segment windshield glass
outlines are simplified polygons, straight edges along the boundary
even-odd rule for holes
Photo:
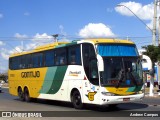
[[[109,86],[118,86],[116,87],[123,86],[133,86],[142,85],[143,80],[142,79],[142,69],[140,60],[138,58],[122,57],[103,57],[104,63],[104,72],[102,72],[102,82],[101,80],[102,85]]]
[[[98,54],[102,56],[104,64],[104,70],[101,75],[101,84],[104,86],[115,86],[119,87],[120,86],[133,86],[142,85],[143,81],[142,72],[142,67],[136,47],[133,43],[133,45],[127,44],[98,44],[97,46],[97,50]]]
[[[103,86],[118,86],[116,87],[123,86],[133,86],[142,85],[143,82],[142,77],[142,69],[140,61],[138,58],[128,58],[130,57],[122,58],[123,57],[119,58],[107,57],[103,57],[104,65],[104,72],[102,72],[102,78],[103,78],[101,82]]]

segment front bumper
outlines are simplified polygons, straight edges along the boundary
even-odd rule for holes
[[[139,94],[124,96],[102,96],[101,99],[100,103],[101,105],[114,104],[125,103],[138,101],[142,101],[144,97],[144,93],[140,94]]]

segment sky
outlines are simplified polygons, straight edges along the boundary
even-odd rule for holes
[[[53,42],[53,37],[50,35],[56,34],[60,34],[59,40],[64,41],[69,41],[80,38],[106,37],[115,38],[126,39],[130,39],[137,44],[138,49],[141,49],[141,46],[152,44],[152,32],[146,26],[152,29],[153,25],[153,18],[154,0],[97,0],[0,0],[0,73],[6,72],[8,69],[8,61],[9,55],[15,52],[20,52],[30,50],[37,46]],[[117,7],[118,4],[124,5],[128,7],[132,12],[130,12],[127,8],[123,7]],[[140,20],[135,17],[133,13],[135,13],[146,25],[143,24]],[[158,17],[160,12],[158,6]],[[158,29],[158,23],[157,26]]]

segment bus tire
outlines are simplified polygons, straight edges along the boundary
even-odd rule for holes
[[[73,90],[73,93],[71,97],[71,100],[73,105],[75,109],[82,109],[83,108],[83,104],[81,99],[81,95],[80,95],[79,91],[75,90],[74,92]]]
[[[28,88],[25,88],[24,91],[24,98],[26,102],[30,102],[31,100],[29,93]]]
[[[24,101],[24,94],[21,87],[19,87],[18,90],[18,95],[20,100],[23,101]]]

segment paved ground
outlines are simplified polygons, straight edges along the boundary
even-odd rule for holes
[[[87,105],[83,110],[78,110],[74,109],[70,103],[54,101],[44,100],[39,100],[28,103],[20,101],[17,97],[13,96],[8,93],[8,89],[4,88],[6,89],[3,89],[3,93],[0,93],[0,111],[21,111],[19,112],[26,111],[34,112],[37,111],[46,111],[52,115],[59,115],[59,117],[56,117],[56,120],[66,119],[73,120],[79,120],[83,119],[79,117],[73,117],[74,116],[79,115],[80,117],[79,113],[82,113],[82,117],[89,119],[96,120],[107,120],[105,119],[113,120],[117,119],[122,120],[128,120],[128,118],[120,117],[116,117],[118,114],[118,116],[121,114],[129,114],[133,112],[137,112],[139,113],[147,111],[153,112],[158,111],[160,110],[160,97],[148,97],[146,96],[143,101],[139,102],[131,103],[120,104],[115,108],[107,109],[109,108],[102,108],[100,107]],[[24,119],[28,120],[28,118],[11,118],[14,120],[24,120]],[[52,118],[48,117],[46,118],[37,118],[38,120],[45,119],[47,120]],[[113,116],[111,117],[91,117],[96,115],[97,116]],[[73,115],[72,117],[62,117],[62,116],[66,116],[70,114],[74,114]],[[146,118],[140,118],[141,119],[144,120],[149,119],[145,117]],[[2,118],[5,120],[11,119],[9,118]],[[88,117],[83,113],[87,113]],[[54,112],[56,111],[60,111],[58,113]],[[156,118],[154,118],[158,120],[160,119]],[[138,118],[135,119],[139,119],[139,116]],[[132,119],[132,118],[133,117],[129,118]]]
[[[140,112],[151,111],[159,111],[160,109],[160,97],[157,93],[156,90],[154,96],[150,97],[148,92],[149,92],[148,88],[146,88],[146,94],[144,99],[143,100],[143,101],[131,103],[120,104],[116,107],[118,108],[108,109],[105,108],[105,109],[95,106],[86,105],[86,107],[82,110],[78,110],[78,112],[85,112],[87,111],[90,117],[84,117],[83,118],[84,114],[80,117],[62,117],[65,113],[67,116],[67,112],[63,112],[65,111],[69,111],[68,115],[69,113],[70,115],[70,111],[74,113],[75,115],[77,114],[77,110],[74,109],[70,103],[54,101],[44,100],[38,100],[28,103],[20,101],[17,97],[13,96],[11,96],[8,92],[8,84],[4,84],[3,87],[2,91],[4,92],[0,93],[0,111],[46,111],[50,112],[50,110],[52,115],[53,113],[51,112],[56,111],[61,111],[56,114],[62,114],[62,116],[60,117],[54,117],[54,119],[59,120],[64,120],[62,119],[71,120],[78,120],[87,119],[85,118],[92,120],[118,120],[127,120],[129,119],[126,117],[92,117],[92,115],[102,115],[108,114],[112,116],[117,116],[115,115],[124,114],[122,113],[128,111],[132,112],[136,112],[135,111],[139,113]],[[52,119],[53,120],[53,116],[52,118],[49,117],[45,118],[19,118],[15,117],[17,118],[0,118],[0,120],[35,120],[33,119],[40,120],[45,120]],[[136,117],[136,119],[145,120],[150,119],[150,117],[143,117],[145,118],[140,117]],[[160,120],[157,117],[153,119]],[[132,117],[128,118],[130,119],[135,119]],[[159,116],[160,118],[160,113]]]

